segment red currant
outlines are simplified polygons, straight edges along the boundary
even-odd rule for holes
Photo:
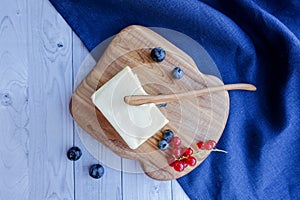
[[[206,143],[209,143],[212,149],[214,149],[216,146],[216,142],[214,140],[210,140]]]
[[[185,156],[189,156],[193,154],[193,149],[191,148],[187,148],[184,153]]]
[[[202,150],[204,150],[204,142],[203,141],[199,141],[197,144],[198,148]]]
[[[211,150],[212,148],[211,144],[206,142],[204,145],[204,149],[207,150]]]
[[[195,157],[191,156],[190,156],[186,159],[186,163],[191,166],[197,165],[196,164],[197,161]]]
[[[181,160],[183,164],[183,165],[185,169],[188,165],[187,163],[187,159],[185,158]]]
[[[172,152],[174,156],[179,157],[182,155],[182,149],[177,147],[176,146],[173,150],[172,148]]]
[[[184,170],[184,166],[183,162],[182,162],[178,160],[174,162],[173,167],[176,171],[180,172]]]
[[[170,142],[169,144],[173,147],[179,146],[181,143],[181,139],[179,137],[175,136]]]

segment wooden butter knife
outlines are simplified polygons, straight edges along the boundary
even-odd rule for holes
[[[188,98],[192,98],[202,96],[207,94],[212,93],[231,90],[239,90],[256,91],[256,87],[254,85],[250,84],[241,83],[237,83],[235,84],[225,84],[225,85],[206,88],[201,89],[197,90],[193,90],[185,92],[173,94],[150,95],[135,95],[125,96],[124,99],[125,103],[136,106],[144,104],[154,103],[155,104],[159,104],[171,102],[180,100]]]

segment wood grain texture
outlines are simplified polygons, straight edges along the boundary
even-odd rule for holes
[[[0,3],[8,6],[0,6],[0,139],[0,200],[11,199],[11,200],[20,199],[28,199],[29,193],[29,160],[28,156],[29,152],[29,135],[28,124],[29,120],[28,111],[28,61],[26,53],[26,42],[27,34],[26,29],[27,19],[20,17],[21,13],[26,14],[26,3],[19,1],[9,1],[5,0]]]
[[[30,21],[27,25],[28,33],[28,46],[26,50],[29,61],[28,77],[29,89],[29,135],[30,139],[29,160],[29,189],[29,199],[74,199],[73,163],[66,158],[66,151],[72,146],[73,140],[73,124],[68,112],[68,108],[67,103],[72,91],[72,32],[60,15],[55,10],[48,1],[33,0],[27,5],[28,17]]]
[[[71,111],[75,120],[82,128],[120,156],[140,161],[143,168],[147,175],[155,179],[162,180],[170,180],[183,176],[195,168],[186,168],[184,172],[178,173],[168,166],[167,159],[170,153],[159,151],[156,146],[158,141],[161,137],[161,133],[157,133],[137,149],[133,150],[129,148],[99,110],[95,108],[91,101],[90,96],[96,90],[109,80],[122,69],[127,66],[131,67],[133,72],[137,74],[146,92],[153,95],[161,93],[175,93],[214,86],[223,85],[222,81],[213,76],[201,74],[192,59],[183,52],[157,34],[146,28],[139,26],[130,26],[119,33],[113,40],[98,62],[96,66],[77,88],[72,97],[72,102]],[[227,120],[229,109],[229,99],[227,91],[223,91],[196,98],[183,101],[170,103],[166,108],[161,110],[170,121],[166,128],[171,128],[182,140],[185,147],[191,146],[193,149],[197,149],[196,142],[200,140],[212,139],[218,141],[223,131]],[[158,46],[163,47],[167,53],[166,59],[160,63],[154,63],[149,56],[151,49]],[[180,66],[185,72],[185,76],[179,80],[174,80],[171,75],[174,66]],[[197,165],[199,165],[210,153],[205,151],[197,155],[198,160]]]
[[[172,199],[171,181],[160,181],[154,180],[143,174],[137,174],[127,173],[123,175],[123,181],[124,199],[136,199],[151,200]],[[131,192],[132,188],[136,188],[136,192],[135,193]],[[128,183],[131,182],[130,184],[125,184]]]

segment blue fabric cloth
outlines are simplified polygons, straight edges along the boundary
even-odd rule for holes
[[[90,50],[103,40],[129,25],[136,24],[153,27],[162,27],[176,30],[186,34],[200,43],[209,53],[217,65],[225,83],[247,82],[254,83],[258,89],[256,93],[235,91],[230,93],[231,105],[229,119],[222,137],[218,144],[219,148],[227,150],[229,154],[212,153],[196,170],[177,180],[191,199],[300,199],[300,72],[300,0],[288,0],[284,1],[276,0],[234,0],[230,1],[216,0],[186,0],[182,1],[174,0],[100,0],[50,0],[52,3]]]

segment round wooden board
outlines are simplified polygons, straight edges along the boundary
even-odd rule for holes
[[[94,105],[91,100],[91,95],[99,88],[125,67],[130,66],[132,70],[139,78],[145,90],[148,94],[166,94],[175,93],[219,85],[223,85],[223,82],[215,76],[205,75],[200,72],[191,58],[178,48],[159,35],[147,28],[140,26],[129,26],[121,31],[112,41],[96,65],[93,69],[77,88],[72,96],[70,109],[74,119],[86,132],[90,134],[117,154],[123,157],[139,161],[145,173],[152,178],[159,180],[170,180],[178,178],[190,172],[204,160],[209,155],[210,151],[203,151],[196,156],[198,164],[194,167],[188,167],[182,172],[176,172],[173,168],[168,165],[167,158],[171,156],[171,150],[163,151],[158,150],[157,145],[158,141],[162,138],[162,133],[158,132],[135,150],[130,149],[98,109]],[[229,111],[229,98],[227,91],[213,93],[205,96],[188,99],[170,103],[164,108],[160,108],[162,112],[170,122],[161,130],[169,128],[173,130],[176,136],[180,137],[182,141],[182,147],[192,147],[196,152],[198,140],[206,141],[210,139],[218,141],[221,136],[227,120]],[[167,55],[164,61],[160,63],[154,63],[150,57],[151,49],[158,46],[165,49]],[[185,73],[183,78],[178,80],[172,77],[172,70],[177,66],[181,67]]]

